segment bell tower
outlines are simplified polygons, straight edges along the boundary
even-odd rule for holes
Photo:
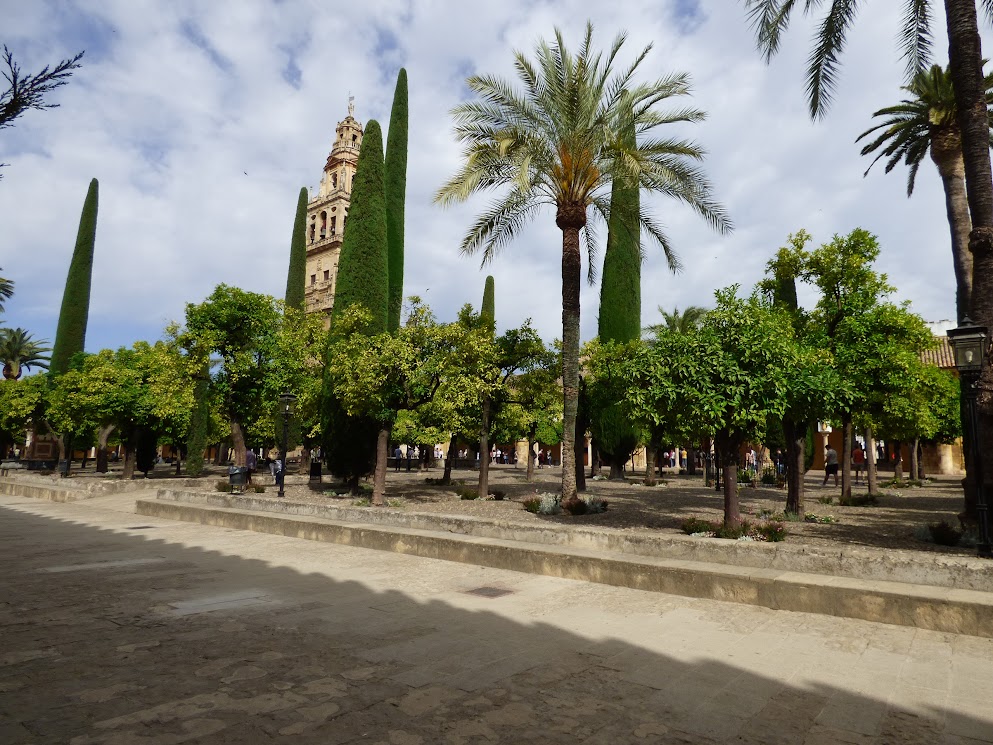
[[[342,240],[346,225],[351,192],[363,135],[362,125],[354,117],[354,99],[349,96],[348,115],[336,127],[336,137],[324,168],[317,194],[308,202],[306,227],[307,265],[305,304],[307,312],[328,314],[333,306],[335,284]]]

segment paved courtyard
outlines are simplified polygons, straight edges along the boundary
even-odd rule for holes
[[[135,493],[64,504],[0,496],[0,743],[98,743],[376,743],[402,745],[445,743],[993,743],[993,640],[686,598],[138,516],[132,512]]]

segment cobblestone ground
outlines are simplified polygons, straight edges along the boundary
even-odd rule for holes
[[[664,595],[136,516],[131,511],[134,493],[65,505],[0,496],[0,742],[7,744],[342,743],[425,745],[444,743],[955,743],[993,742],[993,640]]]

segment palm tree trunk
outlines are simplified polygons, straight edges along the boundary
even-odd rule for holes
[[[965,170],[962,156],[961,139],[956,131],[953,135],[932,137],[930,152],[942,181],[946,205],[946,212],[950,230],[954,273],[956,281],[956,300],[957,320],[959,324],[969,313],[973,280],[973,262],[969,247],[969,235],[972,226],[965,186]]]
[[[945,0],[950,70],[958,111],[958,121],[962,139],[962,150],[970,215],[973,223],[968,243],[973,260],[973,282],[970,315],[974,322],[993,329],[993,184],[989,148],[989,120],[983,71],[983,60],[975,0]],[[993,474],[993,417],[993,401],[987,395],[978,402],[979,438],[986,446],[979,448],[983,475]],[[993,389],[993,365],[986,364],[979,383],[981,391]],[[975,514],[975,502],[967,492],[965,509]],[[975,471],[981,465],[976,463],[967,479],[968,483],[975,483]]]
[[[865,431],[866,451],[866,467],[868,495],[873,496],[878,495],[878,475],[876,465],[876,445],[872,428],[868,426]]]
[[[558,207],[556,222],[563,235],[562,274],[562,307],[563,339],[562,346],[563,406],[562,479],[562,501],[578,499],[574,460],[575,456],[574,447],[579,388],[579,356],[581,261],[579,230],[586,225],[585,205],[566,204]]]
[[[383,427],[378,433],[376,449],[376,457],[373,484],[372,504],[378,506],[385,504],[385,492],[389,437],[389,430]]]
[[[783,424],[786,452],[787,499],[785,512],[804,517],[804,486],[806,434],[809,425],[805,422],[798,422],[784,417]]]

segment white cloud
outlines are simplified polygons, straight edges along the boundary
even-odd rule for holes
[[[657,320],[656,306],[709,305],[714,289],[736,282],[749,289],[788,234],[804,226],[818,243],[862,225],[879,236],[883,249],[879,265],[919,313],[932,320],[953,316],[954,288],[942,194],[936,173],[924,163],[914,198],[905,198],[905,173],[861,175],[867,164],[853,140],[871,125],[871,112],[900,98],[902,71],[895,44],[898,10],[879,2],[863,9],[845,53],[835,103],[822,122],[810,123],[804,100],[803,70],[813,26],[799,15],[772,65],[762,63],[740,5],[722,0],[593,4],[579,0],[485,3],[374,1],[357,4],[303,2],[171,3],[126,1],[65,3],[0,1],[8,44],[28,71],[87,48],[83,68],[54,96],[61,108],[28,114],[0,135],[0,160],[10,163],[0,184],[0,267],[18,286],[3,321],[51,339],[88,179],[99,177],[101,190],[88,349],[157,338],[168,319],[182,319],[184,303],[201,301],[220,281],[279,296],[283,292],[293,210],[300,185],[315,185],[351,92],[359,120],[387,122],[397,68],[407,66],[410,84],[410,140],[407,216],[406,292],[424,296],[442,319],[450,319],[465,301],[479,306],[485,273],[495,275],[499,326],[506,329],[530,316],[547,339],[560,335],[560,236],[547,212],[487,268],[457,252],[461,237],[485,199],[445,211],[432,204],[432,195],[459,163],[448,111],[467,94],[463,79],[477,70],[513,78],[512,50],[528,51],[558,23],[573,44],[591,15],[603,46],[621,29],[629,30],[628,53],[654,42],[644,76],[686,70],[694,80],[693,104],[709,112],[707,122],[679,131],[707,147],[706,171],[737,227],[733,235],[717,236],[692,212],[671,202],[652,201],[686,267],[677,278],[669,274],[660,255],[651,251],[643,272],[643,321]],[[583,288],[583,338],[595,334],[598,292]]]

